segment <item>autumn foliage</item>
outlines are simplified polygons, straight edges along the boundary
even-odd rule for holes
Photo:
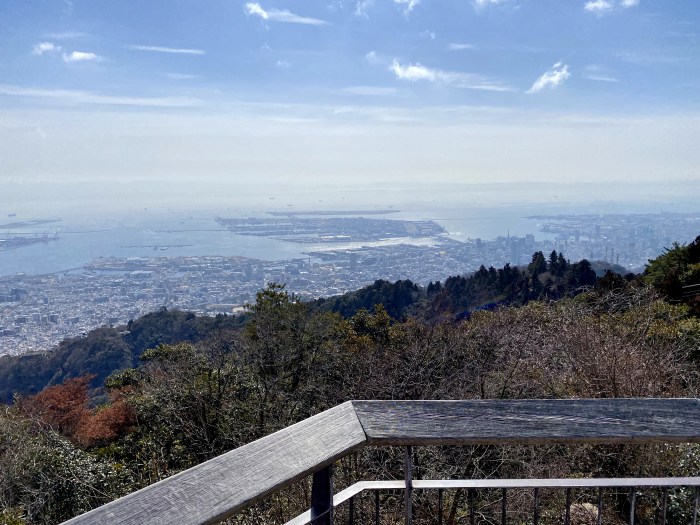
[[[22,407],[27,414],[35,420],[67,437],[73,437],[84,420],[88,417],[89,411],[87,407],[88,397],[88,386],[91,376],[82,377],[68,380],[63,384],[50,387],[23,402]]]
[[[22,401],[20,407],[28,416],[44,427],[55,431],[83,446],[89,447],[110,442],[129,430],[134,421],[134,411],[128,407],[119,391],[113,391],[111,403],[104,407],[89,408],[89,385],[94,376],[84,376],[68,380],[62,384],[49,387],[38,394]]]

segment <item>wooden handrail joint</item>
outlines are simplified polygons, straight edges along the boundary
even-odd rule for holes
[[[572,400],[382,401],[349,401],[263,438],[222,455],[66,522],[71,525],[106,523],[117,525],[200,525],[216,523],[293,483],[330,466],[341,458],[366,446],[483,445],[562,443],[700,443],[700,401],[693,399],[579,399]],[[429,488],[424,481],[414,480],[413,488]],[[404,482],[401,488],[410,490],[410,483]]]

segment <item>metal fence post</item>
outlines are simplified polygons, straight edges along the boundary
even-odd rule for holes
[[[412,447],[408,445],[405,449],[404,467],[405,481],[405,525],[412,525],[413,509],[413,505],[412,496],[413,492],[412,475],[413,466],[412,457]]]
[[[375,525],[380,525],[380,495],[378,489],[375,493]]]
[[[666,525],[667,506],[668,498],[668,489],[664,487],[662,490],[662,497],[660,513],[660,525]]]
[[[535,487],[533,493],[533,507],[534,505],[533,514],[533,525],[539,525],[539,487]]]
[[[630,506],[629,525],[635,525],[635,518],[636,496],[636,487],[631,487],[629,498]]]
[[[469,521],[470,525],[475,525],[476,521],[475,520],[475,505],[476,489],[469,489],[468,493],[469,507]]]
[[[312,505],[311,510],[311,525],[333,525],[333,495],[332,466],[327,467],[318,471],[313,474],[312,491],[311,501]]]

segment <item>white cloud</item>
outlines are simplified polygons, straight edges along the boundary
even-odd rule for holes
[[[28,88],[21,86],[5,85],[0,84],[0,95],[23,97],[52,99],[71,104],[93,104],[127,106],[176,107],[191,107],[199,104],[199,100],[183,97],[133,97],[96,94],[88,91],[73,90]]]
[[[264,20],[277,22],[302,24],[319,26],[329,24],[326,21],[314,18],[301,16],[293,13],[287,10],[270,9],[266,10],[258,3],[251,3],[245,3],[245,12],[249,15],[254,15],[258,16]]]
[[[354,10],[355,15],[360,16],[368,17],[367,11],[374,6],[374,0],[357,0],[355,8],[355,12]]]
[[[436,38],[436,33],[431,31],[426,30],[421,32],[419,35],[422,38],[426,38],[431,40],[435,40]]]
[[[478,9],[482,9],[488,6],[492,5],[496,5],[502,3],[503,0],[474,0],[474,6]]]
[[[584,4],[583,8],[587,11],[599,15],[603,15],[615,10],[628,9],[631,7],[638,7],[640,0],[590,0]]]
[[[615,83],[619,82],[617,78],[613,77],[606,68],[597,64],[588,64],[584,69],[584,73],[583,78],[593,81],[611,83]]]
[[[88,34],[84,32],[66,31],[68,32],[49,33],[43,36],[49,38],[59,40],[63,40],[78,39],[83,38],[88,36]]]
[[[561,85],[564,81],[570,77],[568,65],[558,62],[548,71],[543,74],[534,82],[532,86],[526,93],[536,93],[548,87],[554,89]]]
[[[613,11],[613,10],[626,9],[638,6],[640,4],[640,0],[589,0],[584,5],[584,10],[599,15],[606,14]]]
[[[65,53],[62,55],[64,62],[74,62],[97,61],[101,61],[102,57],[93,53],[89,52],[74,51],[70,53]]]
[[[394,88],[388,87],[366,86],[352,86],[341,89],[341,91],[347,94],[363,96],[386,96],[393,95],[398,91]]]
[[[189,80],[194,79],[200,77],[197,75],[190,74],[174,73],[166,73],[166,77],[175,80]]]
[[[621,51],[614,53],[616,57],[625,62],[637,65],[648,66],[660,64],[663,65],[679,65],[685,63],[690,59],[686,56],[675,55],[666,55],[654,51],[649,52]]]
[[[57,52],[61,50],[61,46],[58,46],[50,42],[40,42],[33,46],[32,54],[40,56],[46,53],[50,53]]]
[[[370,64],[375,65],[380,65],[386,62],[384,58],[376,53],[374,50],[368,52],[365,56],[366,59]]]
[[[584,10],[597,14],[602,14],[610,11],[613,9],[613,5],[610,1],[606,0],[592,0],[585,3]]]
[[[203,55],[207,53],[203,50],[198,49],[176,48],[165,47],[157,46],[135,45],[128,45],[127,48],[134,50],[176,54]]]
[[[584,78],[588,80],[602,82],[611,83],[615,83],[619,82],[619,80],[613,77],[601,75],[592,74],[584,77]]]
[[[422,80],[435,81],[438,77],[438,72],[422,65],[418,63],[415,64],[401,65],[395,58],[390,68],[399,79],[413,81]]]
[[[265,20],[269,19],[266,11],[257,3],[246,3],[245,8],[247,15],[255,15],[259,16]]]
[[[449,50],[453,51],[466,50],[470,50],[475,49],[475,46],[471,44],[457,43],[450,43],[448,47]]]
[[[394,3],[404,8],[404,14],[408,15],[420,2],[422,0],[394,0]]]
[[[292,64],[288,61],[284,60],[278,60],[275,65],[276,65],[277,68],[284,69],[288,69],[290,68]]]
[[[425,81],[442,83],[457,88],[489,91],[504,92],[513,91],[512,88],[501,83],[476,74],[447,71],[429,68],[419,63],[403,65],[400,64],[397,59],[394,59],[389,69],[395,74],[398,79],[412,82],[425,80]]]

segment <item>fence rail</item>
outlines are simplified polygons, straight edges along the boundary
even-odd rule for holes
[[[400,488],[406,492],[406,523],[411,523],[411,493],[416,489],[479,488],[447,486],[452,483],[475,483],[469,480],[431,481],[413,480],[410,447],[422,445],[476,445],[563,443],[700,443],[700,401],[693,399],[582,399],[575,400],[383,401],[350,401],[70,520],[65,524],[76,525],[106,523],[118,525],[200,525],[216,523],[300,479],[313,474],[311,522],[320,525],[332,523],[334,503],[342,496],[352,499],[351,490],[374,490],[371,485],[353,486],[333,496],[331,465],[339,459],[366,446],[405,446],[405,478]],[[558,480],[559,483],[582,483],[586,480]],[[371,481],[378,487],[397,482]],[[514,483],[527,483],[544,480],[509,480]],[[446,485],[429,487],[426,482]]]
[[[512,489],[532,489],[537,490],[545,488],[566,489],[566,516],[570,516],[571,502],[571,489],[599,488],[598,497],[597,515],[601,517],[598,523],[602,523],[603,489],[625,488],[630,490],[630,494],[641,488],[662,488],[662,507],[665,511],[668,488],[683,487],[693,487],[697,501],[700,485],[700,477],[658,477],[656,478],[570,478],[530,479],[483,479],[449,480],[412,480],[413,490],[438,490],[440,495],[438,509],[438,523],[442,523],[441,515],[443,508],[442,491],[448,490],[466,489],[470,491],[470,505],[473,506],[474,498],[474,491],[488,489],[501,489],[503,496],[502,501],[506,501],[506,491]],[[355,497],[365,492],[374,492],[377,497],[380,491],[406,491],[406,482],[400,480],[362,481],[354,484],[333,496],[333,508],[348,502],[352,505]],[[284,525],[307,525],[313,521],[312,511],[309,510],[289,521]],[[374,523],[379,524],[380,516],[378,498],[375,497]],[[698,508],[696,503],[693,510],[692,525],[696,525]],[[634,502],[636,498],[631,498],[630,516],[634,516]],[[352,511],[348,521],[349,525],[354,523]],[[471,517],[470,524],[474,525],[474,512],[470,512]],[[665,523],[665,513],[659,523]],[[564,519],[566,525],[569,519]],[[536,499],[535,492],[532,499]]]

